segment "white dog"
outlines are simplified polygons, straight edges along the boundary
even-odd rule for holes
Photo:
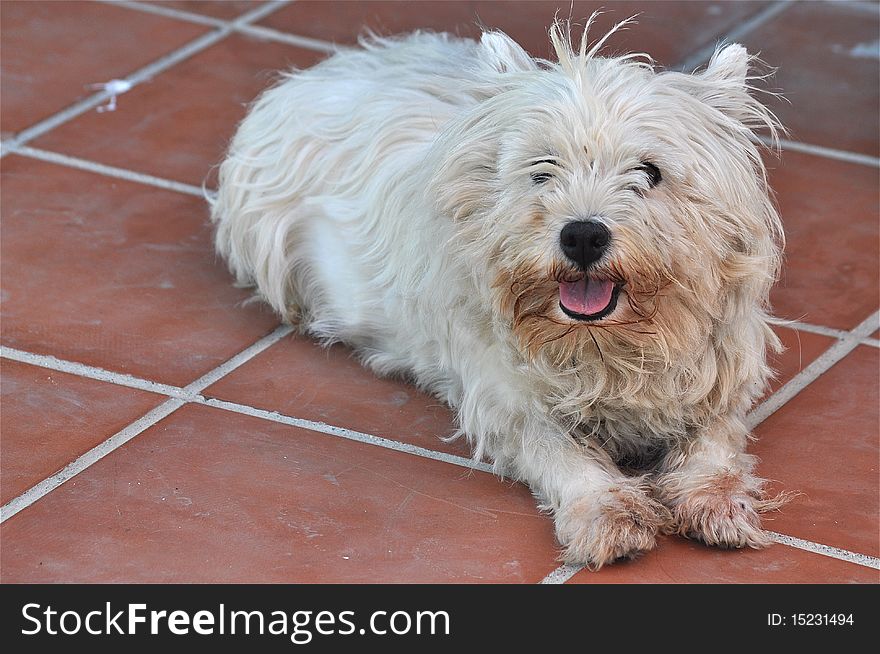
[[[653,548],[657,532],[675,532],[716,545],[760,547],[770,543],[757,514],[770,506],[745,448],[749,435],[743,416],[766,386],[765,350],[779,347],[767,309],[768,292],[779,269],[782,227],[768,192],[761,156],[750,138],[755,127],[777,128],[775,117],[750,95],[749,54],[735,43],[719,49],[701,73],[656,72],[646,54],[604,58],[596,54],[608,35],[587,51],[586,32],[575,50],[565,24],[550,30],[557,61],[535,60],[505,34],[488,32],[478,41],[420,32],[400,38],[366,40],[362,49],[340,52],[311,69],[291,73],[257,100],[238,129],[220,173],[220,190],[211,212],[217,227],[216,244],[240,283],[251,285],[283,317],[324,342],[346,342],[380,375],[404,375],[451,405],[476,457],[489,457],[499,472],[529,484],[553,517],[566,560],[594,567]]]

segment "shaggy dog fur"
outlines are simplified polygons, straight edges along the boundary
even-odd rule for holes
[[[776,134],[776,119],[751,94],[748,53],[740,44],[718,48],[705,70],[692,74],[655,70],[648,55],[598,56],[606,37],[588,49],[586,33],[575,47],[564,24],[550,30],[557,61],[535,60],[505,34],[487,31],[479,41],[423,32],[392,39],[372,38],[305,71],[289,73],[256,101],[235,136],[220,172],[220,191],[212,208],[217,247],[235,275],[285,318],[324,342],[346,342],[377,374],[405,376],[454,407],[461,433],[504,474],[527,483],[554,517],[565,560],[594,567],[653,548],[658,532],[677,532],[718,546],[767,546],[758,513],[769,507],[746,446],[749,435],[743,418],[769,378],[765,351],[780,346],[769,325],[768,294],[780,264],[782,229],[751,132],[761,126]]]

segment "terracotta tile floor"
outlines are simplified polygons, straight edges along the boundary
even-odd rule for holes
[[[214,186],[213,170],[247,104],[284,66],[310,67],[325,56],[327,42],[352,43],[365,26],[387,32],[423,28],[476,35],[476,22],[508,31],[538,56],[547,54],[546,27],[557,10],[568,16],[568,2],[159,2],[130,6],[90,3],[2,2],[2,238],[0,244],[2,347],[0,474],[2,581],[509,582],[529,583],[880,582],[878,334],[878,101],[877,8],[868,3],[678,2],[575,2],[572,16],[581,19],[601,4],[611,11],[602,24],[642,11],[641,22],[613,41],[610,50],[645,49],[667,66],[697,65],[709,46],[723,38],[741,40],[779,70],[776,80],[792,104],[772,104],[792,131],[779,159],[767,156],[788,236],[785,272],[772,297],[777,314],[795,322],[776,329],[788,350],[773,361],[779,376],[753,415],[761,475],[802,495],[766,522],[780,543],[765,551],[721,551],[676,538],[663,538],[656,552],[594,573],[559,564],[551,526],[524,486],[499,479],[469,459],[465,444],[439,440],[455,431],[450,410],[401,381],[377,379],[353,361],[344,347],[323,348],[292,336],[261,306],[249,304],[213,254],[201,185]],[[119,98],[116,112],[95,112],[85,85],[128,76],[157,60],[158,69]]]

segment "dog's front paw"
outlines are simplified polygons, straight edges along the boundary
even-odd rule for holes
[[[663,505],[649,497],[642,486],[636,483],[621,483],[599,493],[586,496],[561,508],[556,514],[556,527],[557,537],[564,548],[563,558],[567,563],[584,564],[595,571],[608,563],[621,558],[631,558],[640,553],[654,548],[657,534],[671,519],[670,513]]]
[[[769,546],[774,541],[762,528],[760,513],[776,509],[788,501],[788,495],[782,493],[774,498],[767,498],[761,487],[761,481],[749,475],[724,472],[692,488],[678,489],[675,495],[665,500],[672,512],[673,518],[671,532],[702,541],[708,545],[733,548],[749,547],[759,549]]]

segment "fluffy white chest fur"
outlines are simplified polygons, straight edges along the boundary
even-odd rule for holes
[[[736,44],[718,50],[706,70],[695,75],[655,71],[643,56],[603,58],[585,45],[574,51],[564,25],[551,30],[557,61],[534,60],[504,34],[487,32],[479,42],[432,34],[372,40],[363,49],[341,52],[309,70],[291,73],[260,97],[242,122],[220,171],[220,190],[212,210],[217,246],[240,283],[251,285],[280,314],[320,340],[346,342],[379,374],[401,374],[445,400],[456,412],[461,432],[500,472],[528,483],[554,517],[567,560],[595,566],[651,548],[659,531],[674,531],[722,546],[766,546],[758,513],[776,502],[764,498],[749,455],[744,415],[765,385],[765,349],[779,345],[768,326],[767,297],[777,271],[783,231],[768,192],[759,154],[749,137],[754,126],[776,128],[772,115],[750,95],[747,52]]]

